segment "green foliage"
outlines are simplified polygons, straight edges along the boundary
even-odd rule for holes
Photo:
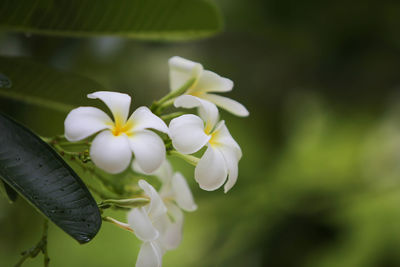
[[[0,57],[0,97],[15,100],[29,104],[67,113],[76,106],[86,104],[85,94],[95,91],[104,90],[103,86],[87,78],[67,72],[60,71],[24,58],[14,58]]]
[[[7,0],[0,3],[0,30],[52,35],[73,36],[88,36],[109,35],[132,38],[149,39],[173,39],[173,40],[198,38],[208,36],[220,30],[221,24],[219,13],[213,4],[205,0],[115,0],[111,1],[85,0],[64,0],[54,1],[50,0],[34,1],[26,0],[19,1]]]
[[[52,221],[72,237],[81,243],[89,242],[97,233],[101,225],[101,219],[99,210],[95,201],[85,185],[72,169],[67,165],[53,149],[38,137],[24,127],[10,119],[0,114],[0,175],[6,183],[37,208],[41,213]]]

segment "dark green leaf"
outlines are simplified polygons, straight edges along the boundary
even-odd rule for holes
[[[87,102],[85,94],[97,91],[106,89],[97,83],[87,78],[74,74],[57,70],[27,59],[21,58],[14,58],[0,57],[0,98],[5,98],[14,100],[67,113],[77,105],[83,105]]]
[[[97,233],[101,225],[101,218],[99,210],[95,201],[85,185],[75,173],[52,148],[29,130],[12,120],[1,114],[0,115],[0,176],[5,182],[37,208],[42,213],[72,237],[81,243],[89,242]]]
[[[190,39],[208,36],[220,30],[221,24],[219,13],[215,6],[210,1],[204,0],[75,0],[59,0],[55,1],[47,0],[18,0],[2,0],[0,6],[0,29],[7,31],[14,31],[52,35],[75,36],[109,35],[133,38],[148,39]]]

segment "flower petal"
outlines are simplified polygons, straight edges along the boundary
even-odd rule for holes
[[[135,132],[128,138],[130,147],[134,153],[136,159],[138,164],[144,173],[151,173],[158,169],[161,165],[165,159],[166,152],[164,144],[161,138],[155,133],[146,129],[141,131]]]
[[[200,64],[183,58],[181,57],[175,56],[169,59],[169,66],[170,88],[172,91],[180,88],[188,81],[193,78],[198,78],[203,70],[203,66]]]
[[[216,127],[213,133],[213,143],[217,145],[218,146],[224,146],[231,147],[235,152],[237,158],[240,159],[242,156],[242,152],[240,147],[236,141],[234,140],[226,126],[224,121],[220,121]]]
[[[244,117],[248,116],[249,114],[248,110],[241,104],[238,102],[229,98],[218,95],[212,94],[204,94],[200,97],[207,100],[228,111],[237,116]]]
[[[190,90],[190,93],[197,92],[227,92],[232,90],[233,86],[233,82],[229,79],[222,77],[215,73],[207,70],[205,70],[200,76],[198,82],[195,86],[195,87]]]
[[[92,160],[96,166],[103,170],[113,174],[120,173],[128,167],[132,157],[132,152],[129,146],[128,140],[125,135],[115,136],[109,131],[103,131],[96,136],[93,141],[90,150],[90,155]]]
[[[168,128],[164,121],[157,116],[151,112],[149,108],[143,106],[138,108],[133,112],[133,113],[129,119],[133,124],[132,132],[133,131],[138,131],[150,128],[166,133],[168,133]]]
[[[201,99],[201,98],[190,95],[183,95],[179,97],[174,101],[175,108],[176,107],[191,108],[198,107],[199,109],[199,113],[202,118],[206,123],[206,130],[211,131],[214,127],[218,120],[219,115],[217,107],[212,103],[208,101]]]
[[[138,267],[161,267],[162,265],[162,254],[156,242],[144,242],[141,247],[138,256],[137,261],[135,266]]]
[[[112,113],[114,118],[115,123],[118,124],[123,125],[126,121],[128,117],[130,108],[131,98],[129,95],[123,93],[104,91],[100,91],[89,94],[87,97],[93,99],[99,99],[105,103],[108,107]]]
[[[65,129],[65,136],[67,140],[72,142],[81,140],[86,138],[92,135],[97,132],[110,127],[113,123],[109,116],[105,113],[99,109],[92,107],[78,107],[80,108],[73,109],[67,116],[64,123]]]
[[[159,179],[163,184],[168,183],[170,182],[173,176],[173,170],[171,165],[169,161],[168,160],[164,160],[164,161],[162,164],[153,174],[159,178]]]
[[[188,184],[186,180],[181,173],[177,172],[173,177],[172,182],[172,188],[175,194],[175,200],[179,207],[186,211],[193,211],[197,209],[197,206],[194,201],[192,193]]]
[[[158,218],[167,212],[167,209],[158,193],[157,192],[154,188],[154,187],[144,180],[140,180],[138,183],[140,187],[144,190],[145,194],[151,199],[150,204],[146,206],[147,213],[148,213],[152,220],[153,221],[157,220]]]
[[[186,154],[190,154],[195,152],[202,148],[209,140],[211,138],[204,131],[204,122],[197,116],[190,114],[186,114],[172,120],[169,125],[169,135],[172,141],[174,147],[180,152]]]
[[[195,179],[199,184],[201,188],[208,191],[212,191],[218,189],[225,182],[227,175],[227,169],[226,164],[221,152],[217,149],[212,148],[210,145],[198,163],[195,169]]]
[[[168,160],[164,160],[164,161],[158,169],[153,172],[149,173],[145,173],[140,167],[136,159],[132,161],[132,169],[136,172],[143,174],[148,174],[153,175],[159,178],[159,179],[163,184],[168,183],[172,180],[173,170],[171,165]]]
[[[222,154],[224,158],[228,171],[228,180],[224,187],[224,193],[228,192],[233,186],[236,182],[238,175],[238,162],[242,156],[242,152],[240,147],[237,143],[232,137],[227,127],[226,126],[224,121],[222,121],[217,125],[213,135],[213,142],[212,146],[219,150]]]
[[[168,205],[168,210],[169,216],[174,220],[172,221],[167,215],[166,218],[166,223],[165,228],[161,237],[162,239],[162,245],[166,250],[170,250],[175,249],[178,247],[181,242],[183,233],[183,228],[184,216],[182,211],[176,205],[170,204],[172,205]]]
[[[132,165],[131,166],[133,171],[134,171],[141,174],[152,174],[155,172],[149,173],[145,173],[140,167],[136,159],[135,159],[132,161]]]
[[[237,153],[234,148],[223,146],[219,148],[225,160],[227,168],[228,168],[228,179],[225,185],[224,186],[224,192],[227,193],[235,184],[237,180],[238,176],[238,164],[239,158],[237,157]]]
[[[140,240],[145,241],[150,241],[155,240],[159,238],[159,234],[158,230],[154,227],[150,218],[147,212],[144,207],[139,207],[141,208],[135,208],[131,210],[128,214],[128,222],[130,226],[134,231],[135,234]]]

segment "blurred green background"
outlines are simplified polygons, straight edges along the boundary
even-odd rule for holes
[[[28,57],[50,66],[87,76],[107,87],[130,92],[134,107],[148,105],[168,92],[168,58],[177,55],[202,63],[205,67],[236,82],[234,90],[227,95],[244,104],[250,110],[250,118],[239,118],[221,112],[232,134],[241,146],[243,151],[238,182],[229,193],[200,191],[193,178],[193,168],[177,158],[171,158],[176,168],[181,169],[190,184],[199,207],[196,212],[186,214],[183,242],[177,250],[168,252],[163,258],[164,266],[252,266],[385,267],[400,266],[400,1],[371,1],[263,0],[241,1],[216,0],[225,18],[225,30],[220,34],[207,39],[179,43],[131,40],[107,37],[89,38],[68,38],[18,34],[0,34],[0,55]],[[134,266],[140,243],[134,235],[104,223],[99,235],[90,244],[80,245],[54,226],[50,225],[49,248],[52,267],[77,266]],[[0,266],[12,266],[19,260],[19,253],[35,244],[40,237],[42,218],[36,211],[21,199],[14,204],[0,199]],[[63,133],[64,114],[40,108],[33,109],[20,103],[0,99],[0,110],[28,125],[38,133],[47,136]],[[42,266],[42,257],[25,262],[24,266]],[[113,216],[125,220],[123,213],[113,212]]]

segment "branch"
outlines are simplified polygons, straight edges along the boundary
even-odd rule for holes
[[[14,267],[19,267],[29,258],[34,258],[40,253],[38,252],[42,252],[44,256],[44,267],[48,267],[49,265],[50,259],[48,255],[47,245],[48,231],[48,221],[46,218],[44,221],[42,237],[38,243],[33,247],[21,253],[22,257]]]

